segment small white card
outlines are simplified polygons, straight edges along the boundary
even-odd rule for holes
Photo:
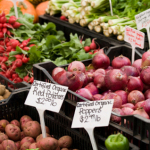
[[[76,108],[72,124],[72,128],[89,128],[98,127],[107,126],[109,125],[110,117],[113,105],[114,100],[112,99],[108,100],[93,101],[85,102],[78,102]]]
[[[149,9],[145,11],[140,13],[141,14],[139,14],[135,16],[137,27],[138,30],[140,30],[144,28],[148,28],[146,27],[150,26],[150,9]]]
[[[68,88],[68,87],[55,84],[45,82],[34,80],[33,84],[32,85],[26,100],[25,103],[25,105],[33,106],[42,110],[49,110],[55,112],[59,112],[66,95]]]
[[[125,35],[124,40],[132,45],[132,46],[141,48],[142,50],[144,47],[144,42],[145,34],[142,32],[128,26],[126,26],[125,29]]]

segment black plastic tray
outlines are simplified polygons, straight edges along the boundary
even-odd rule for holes
[[[94,31],[89,30],[87,27],[83,27],[76,23],[74,24],[70,24],[70,23],[66,21],[62,21],[59,17],[59,15],[53,16],[48,15],[50,14],[46,14],[44,15],[39,16],[39,20],[40,24],[43,24],[45,22],[51,22],[55,23],[58,30],[62,30],[65,34],[66,38],[69,39],[70,32],[71,33],[78,33],[78,35],[82,35],[82,33],[85,37],[96,38],[98,39],[96,40],[100,40],[99,44],[102,44],[102,45],[104,48],[103,43],[105,46],[107,43],[108,47],[112,46],[116,46],[124,44],[128,46],[130,46],[127,42],[123,41],[121,41],[117,40],[115,36],[111,37],[106,37],[102,34],[98,33]],[[144,49],[142,50],[147,51],[149,48],[147,37],[145,39]]]
[[[90,139],[84,129],[71,129],[70,123],[73,121],[63,114],[62,113],[58,114],[47,111],[46,111],[44,115],[46,125],[48,126],[50,130],[50,134],[57,138],[58,138],[64,135],[69,135],[71,136],[73,140],[73,144],[72,148],[76,148],[80,150],[92,150]],[[39,116],[37,112],[36,108],[24,105],[24,103],[28,94],[29,90],[25,89],[24,90],[15,92],[10,96],[8,100],[7,99],[4,103],[0,103],[0,119],[6,119],[10,121],[14,119],[20,120],[20,118],[24,115],[28,115],[34,120],[39,121]],[[104,142],[107,137],[108,136],[113,133],[116,133],[121,130],[119,130],[115,127],[110,124],[108,127],[99,128],[95,128],[95,129],[94,133],[98,148],[98,150],[106,150],[105,145],[104,147]],[[130,150],[139,150],[138,146],[135,145],[130,143]],[[69,104],[67,100],[65,100],[63,104],[67,106],[67,104]],[[68,122],[68,125],[64,124],[64,122]]]
[[[25,82],[15,83],[10,80],[7,78],[1,75],[0,76],[0,83],[6,86],[7,89],[11,92],[20,90],[24,89],[28,88],[27,89],[31,87],[31,85]]]

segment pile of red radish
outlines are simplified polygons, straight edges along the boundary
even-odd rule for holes
[[[52,72],[52,76],[55,81],[60,84],[69,87],[69,89],[75,92],[79,95],[91,101],[98,100],[114,99],[113,110],[116,113],[120,115],[128,115],[137,114],[142,116],[145,118],[149,119],[150,115],[150,58],[150,51],[148,51],[143,54],[142,59],[135,60],[132,65],[130,59],[122,55],[116,57],[111,61],[112,66],[110,66],[110,60],[108,56],[103,53],[99,52],[94,56],[90,65],[86,67],[82,62],[76,61],[69,64],[67,70],[60,67],[56,67]],[[122,118],[112,115],[111,119],[114,121],[119,123]]]
[[[93,54],[98,53],[99,52],[104,53],[103,49],[102,48],[101,50],[99,45],[97,49],[97,46],[95,42],[95,39],[93,39],[91,44],[89,45],[91,46],[85,46],[84,48],[85,52],[86,52],[92,55]]]
[[[12,34],[9,30],[10,29],[15,29],[19,28],[22,24],[21,25],[18,21],[17,23],[17,18],[14,16],[10,16],[8,20],[3,12],[1,15],[0,13],[0,74],[4,76],[15,83],[18,83],[24,81],[29,83],[33,83],[33,77],[32,72],[29,77],[28,73],[23,79],[19,77],[19,76],[15,71],[16,68],[20,67],[24,64],[28,63],[29,59],[28,56],[27,56],[23,54],[18,54],[13,56],[15,60],[10,62],[8,59],[9,53],[13,51],[16,51],[16,47],[18,46],[22,49],[26,51],[30,50],[29,49],[29,47],[34,46],[34,44],[29,44],[30,40],[31,39],[24,40],[22,43],[15,39],[13,39]],[[8,85],[11,86],[13,85]]]

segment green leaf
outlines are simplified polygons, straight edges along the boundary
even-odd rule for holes
[[[91,39],[89,38],[88,37],[85,41],[84,46],[90,46],[91,42]]]
[[[19,47],[17,45],[16,50],[16,51],[21,53],[25,55],[29,54],[28,53],[27,51],[23,50]]]
[[[63,57],[59,57],[54,61],[53,62],[54,64],[58,66],[64,65],[67,64],[67,59],[66,61]]]
[[[52,48],[56,45],[60,44],[60,41],[57,39],[56,38],[54,35],[49,35],[48,37],[47,35],[46,41],[46,45],[48,48]]]
[[[18,55],[16,54],[21,54],[21,52],[15,51],[11,51],[10,53],[9,51],[9,56]]]

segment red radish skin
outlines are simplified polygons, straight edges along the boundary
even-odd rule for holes
[[[103,69],[97,69],[93,74],[93,78],[94,78],[98,75],[100,74],[105,76],[105,70]]]
[[[132,65],[133,67],[137,68],[138,72],[140,73],[142,69],[141,70],[142,59],[138,59],[134,61]]]
[[[76,93],[81,96],[89,100],[93,100],[93,96],[89,90],[85,88],[82,88],[78,90],[77,89]]]
[[[145,94],[144,92],[145,99],[150,99],[150,89],[148,89],[149,90],[146,90]]]
[[[134,111],[134,110],[128,107],[123,107],[122,110],[124,113],[124,115],[132,115]]]
[[[131,66],[124,66],[120,69],[125,73],[126,73],[127,76],[133,76],[138,77],[139,76],[139,72],[138,71],[135,67]]]
[[[68,69],[68,71],[78,71],[85,72],[86,70],[85,66],[82,62],[78,61],[73,61],[73,62],[69,64]]]
[[[145,98],[142,92],[137,90],[135,90],[131,91],[128,95],[128,102],[134,104],[135,105],[139,102],[145,100]]]
[[[122,122],[121,121],[121,117],[119,117],[115,115],[111,115],[111,121],[118,123]],[[113,112],[119,115],[124,115],[124,112],[119,108],[113,108],[112,111]]]
[[[147,66],[150,66],[150,50],[146,51],[142,56],[142,61],[141,68],[143,68]]]
[[[122,105],[127,103],[128,102],[127,97],[128,97],[128,93],[126,91],[122,90],[118,90],[114,92],[122,98]]]
[[[91,50],[89,46],[85,46],[84,48],[85,52],[89,52]]]
[[[94,50],[95,48],[96,50],[97,46],[93,38],[91,45],[90,43],[90,49]]]
[[[141,79],[138,77],[134,77],[130,76],[128,79],[127,87],[127,91],[130,92],[134,90],[138,90],[142,92],[144,87],[143,88],[143,83]]]
[[[93,99],[96,100],[101,100],[103,96],[104,95],[99,94],[95,94],[94,96],[93,94]]]
[[[15,22],[13,25],[14,28],[17,29],[23,24],[18,23],[20,22]]]
[[[127,107],[133,109],[136,107],[131,103],[127,103],[125,104],[124,104],[120,107],[122,108]]]
[[[149,117],[145,110],[143,109],[138,109],[134,111],[133,114],[134,115],[139,115],[145,118],[149,119]]]
[[[14,24],[17,20],[18,19],[14,16],[10,16],[9,20],[7,21],[11,24]]]
[[[109,93],[103,97],[103,100],[111,99],[115,99],[114,100],[113,108],[120,108],[122,104],[122,100],[120,96],[112,92]]]
[[[84,88],[88,89],[91,93],[93,95],[100,93],[99,92],[98,88],[94,85],[94,82],[91,82],[87,84]]]
[[[56,80],[55,77],[55,75],[61,71],[65,71],[65,69],[60,67],[57,67],[53,69],[52,73],[52,77],[55,81]]]
[[[92,65],[93,65],[95,69],[101,68],[104,69],[108,68],[108,67],[110,64],[110,60],[108,56],[104,54],[98,53],[93,57],[92,61]]]
[[[128,80],[127,79],[127,75],[119,69],[114,69],[110,70],[110,71],[106,73],[105,78],[105,83],[107,88],[113,91],[122,90],[124,90]]]
[[[146,99],[144,104],[142,105],[144,109],[150,117],[150,99]]]
[[[60,19],[64,21],[68,21],[68,20],[65,16],[61,16]]]
[[[140,77],[144,84],[145,83],[146,85],[150,85],[150,66],[148,66],[144,68],[141,72]]]
[[[134,110],[141,108],[144,108],[145,102],[146,101],[143,101],[139,102],[135,105]]]
[[[131,63],[130,59],[122,55],[121,55],[117,57],[115,57],[112,61],[112,67],[115,69],[119,69],[124,66],[130,66],[131,64]]]
[[[74,72],[65,71],[61,71],[55,75],[56,81],[57,83],[61,85],[68,86],[69,89],[73,91],[75,91],[81,88],[81,83],[82,83],[79,78]]]

